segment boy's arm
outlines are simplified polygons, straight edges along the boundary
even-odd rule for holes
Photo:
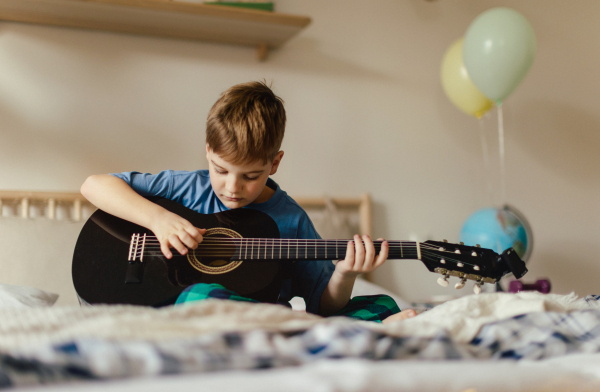
[[[384,263],[387,258],[389,249],[389,245],[387,241],[383,241],[379,255],[376,255],[373,243],[369,236],[365,235],[362,238],[356,234],[353,241],[349,241],[348,244],[345,259],[338,262],[329,282],[321,297],[319,309],[319,314],[323,316],[328,316],[337,313],[349,302],[355,281],[358,275],[365,273],[372,272]]]
[[[161,245],[161,252],[169,259],[173,256],[169,248],[174,248],[182,255],[186,254],[189,248],[195,249],[201,240],[205,230],[196,228],[188,221],[139,195],[123,180],[108,174],[101,174],[88,177],[81,188],[81,193],[93,204],[100,209],[118,217],[147,228],[155,234]]]

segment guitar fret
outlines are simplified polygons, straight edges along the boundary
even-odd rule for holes
[[[291,258],[290,257],[290,241],[288,238],[287,254],[287,259]]]
[[[274,259],[274,241],[276,240],[272,240],[272,254],[271,259]]]
[[[252,241],[251,244],[251,259],[253,259],[253,255],[254,245],[254,239],[250,240]]]

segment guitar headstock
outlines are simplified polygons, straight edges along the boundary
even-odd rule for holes
[[[497,283],[505,274],[512,273],[519,280],[527,271],[525,264],[519,257],[513,248],[509,248],[499,255],[493,250],[479,247],[466,246],[462,243],[458,244],[449,243],[444,240],[443,242],[435,241],[428,241],[421,243],[421,260],[431,272],[441,273],[443,277],[438,278],[438,283],[444,287],[449,285],[448,277],[455,276],[461,280],[454,287],[460,289],[464,287],[467,280],[475,281],[474,290],[477,294],[481,292],[481,285],[485,283]]]

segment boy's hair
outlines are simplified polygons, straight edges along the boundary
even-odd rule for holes
[[[270,88],[264,81],[234,85],[223,93],[210,110],[207,121],[206,136],[206,143],[216,153],[231,160],[232,163],[249,163],[261,160],[265,163],[272,162],[279,150],[284,136],[286,117],[283,100],[276,96]]]

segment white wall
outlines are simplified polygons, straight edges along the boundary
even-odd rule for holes
[[[600,34],[596,26],[600,5],[597,1],[518,0],[394,0],[371,2],[352,0],[278,1],[275,6],[281,12],[309,15],[314,22],[264,63],[256,63],[254,49],[240,47],[7,23],[0,23],[0,189],[77,190],[88,174],[129,170],[150,171],[206,168],[203,143],[205,115],[220,93],[233,84],[263,78],[273,81],[274,90],[285,100],[288,116],[284,161],[275,179],[289,194],[351,196],[367,191],[374,197],[374,235],[391,239],[430,238],[456,241],[463,221],[476,209],[499,202],[497,155],[493,155],[492,183],[496,196],[487,193],[478,121],[460,112],[446,99],[439,81],[439,66],[446,47],[462,35],[476,15],[495,6],[511,6],[525,15],[535,29],[539,44],[535,63],[523,83],[504,104],[507,201],[522,211],[532,224],[536,240],[527,280],[549,276],[556,292],[600,293],[600,240],[600,114]],[[374,274],[377,282],[413,301],[454,290],[440,288],[419,261],[390,261]],[[480,124],[495,152],[496,115],[491,114]]]

